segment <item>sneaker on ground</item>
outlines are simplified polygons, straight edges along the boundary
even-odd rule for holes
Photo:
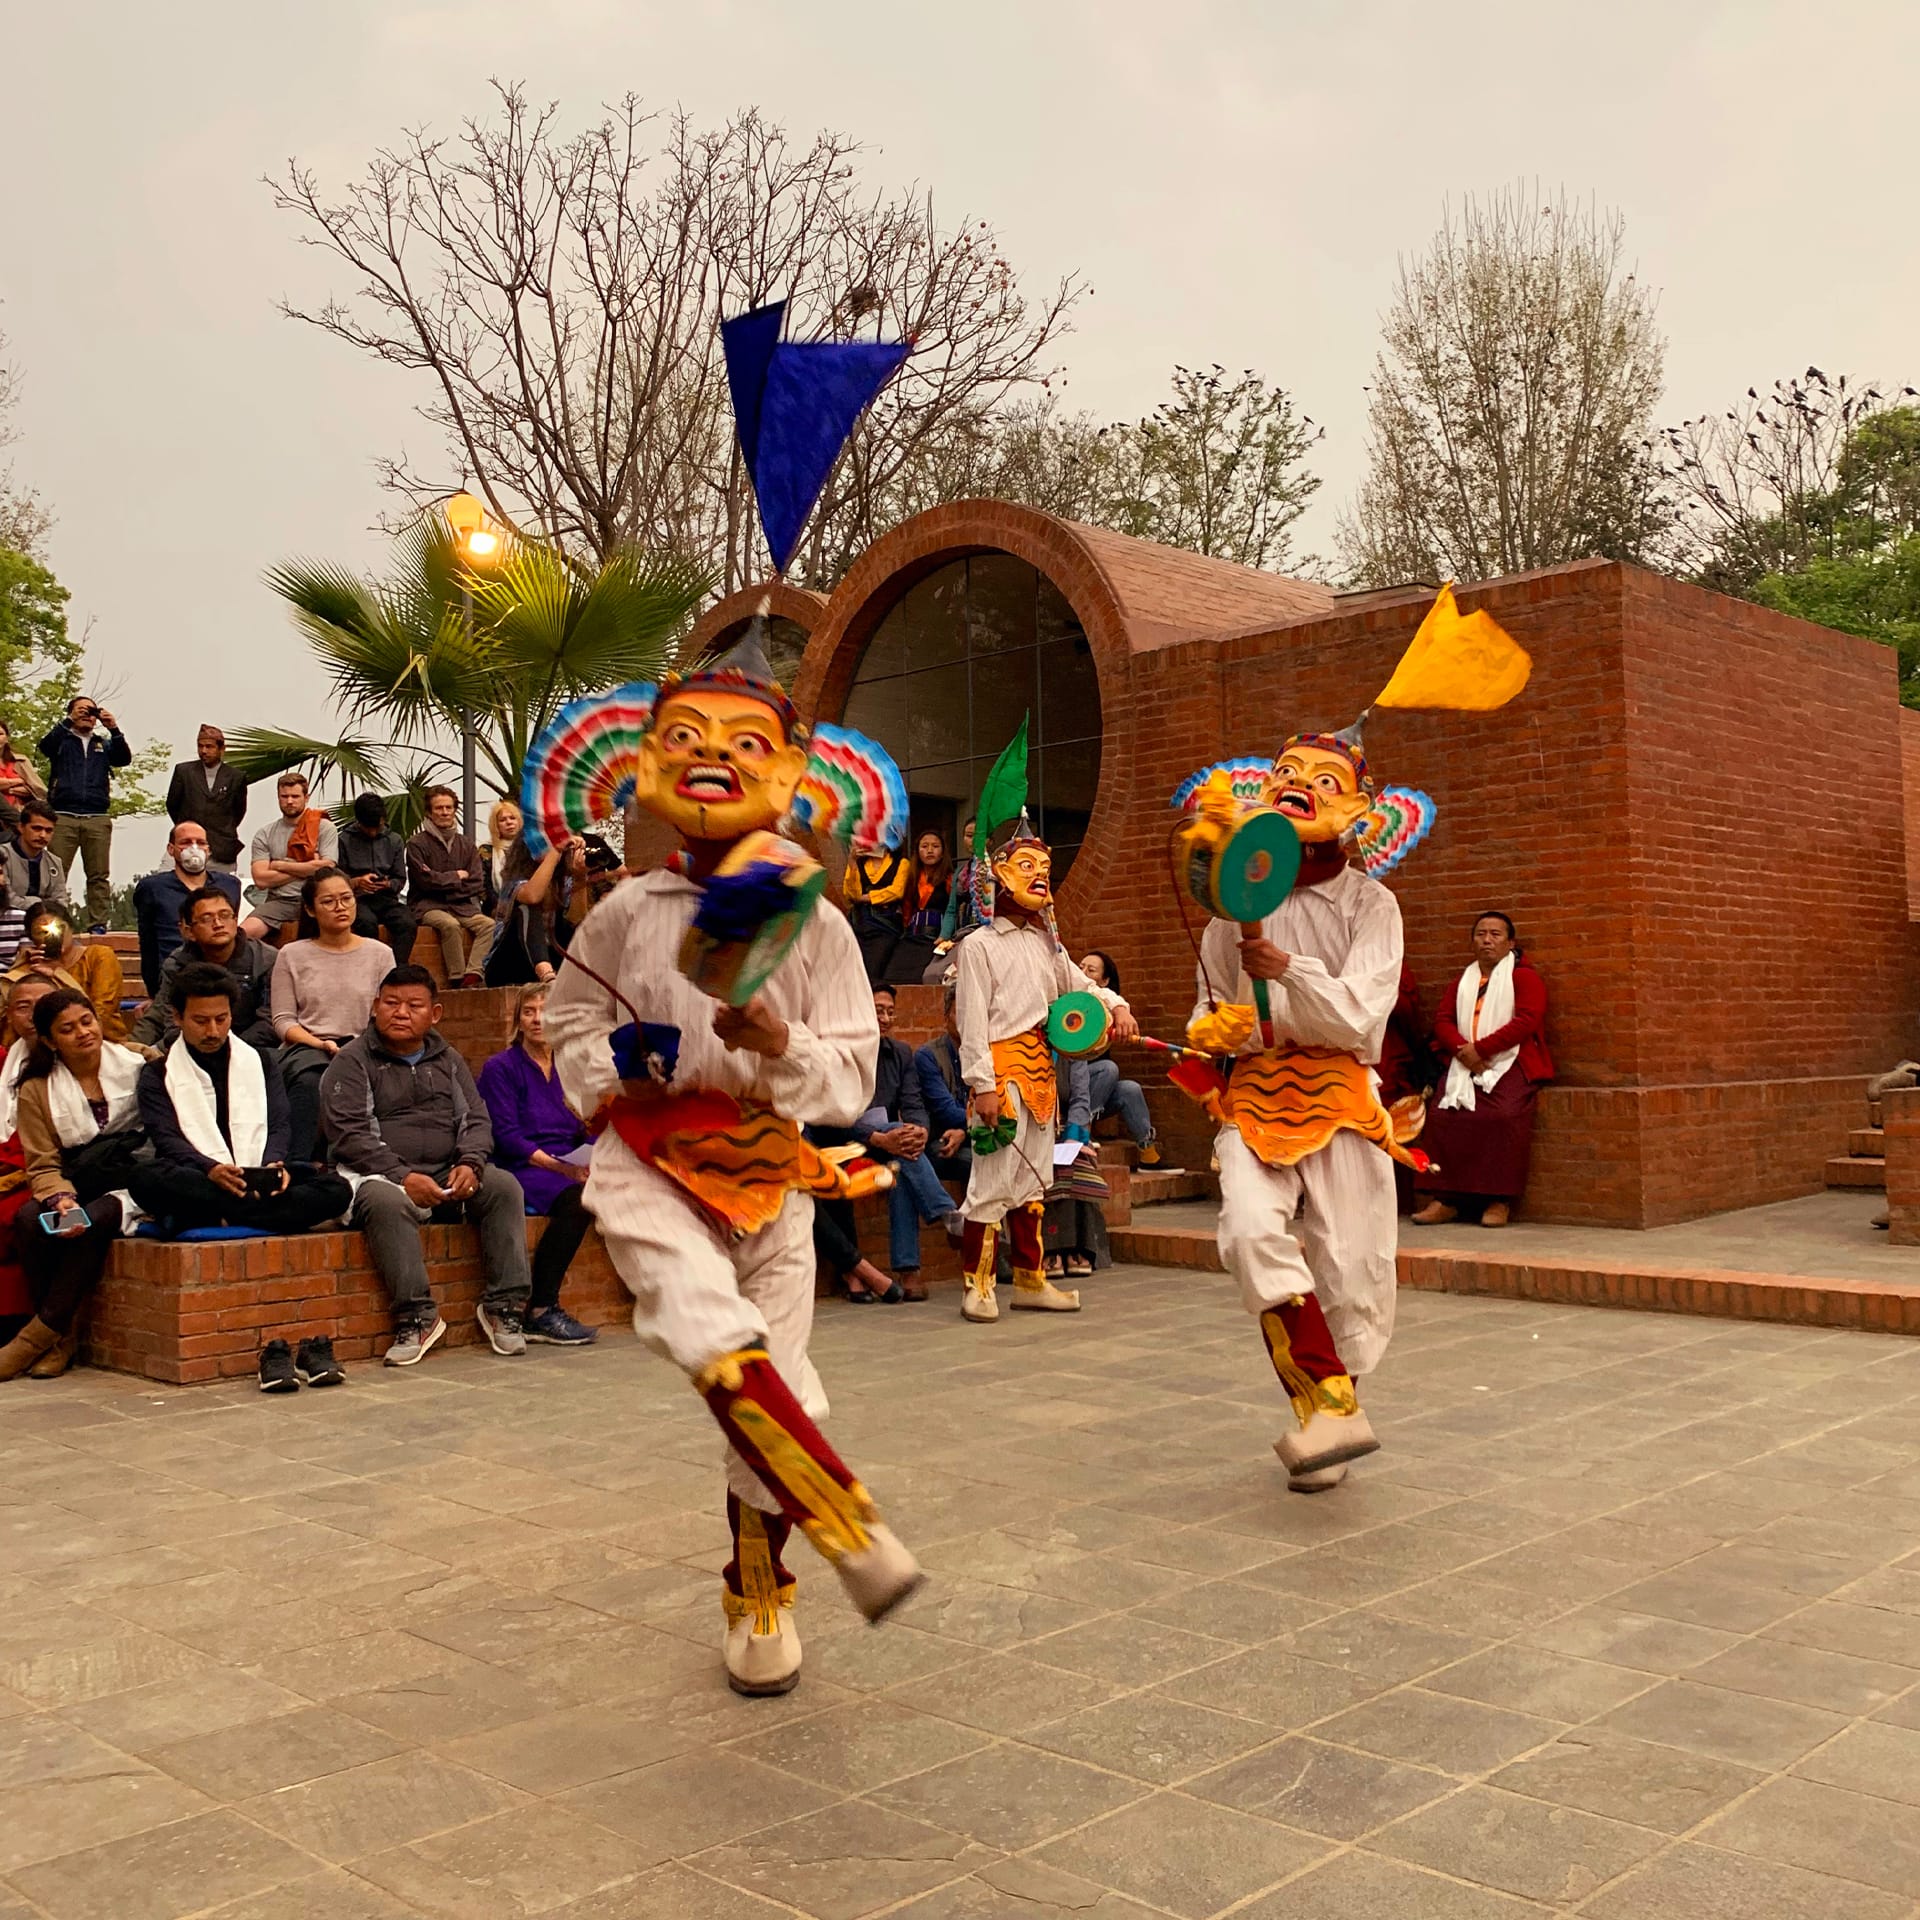
[[[261,1392],[280,1393],[298,1392],[300,1382],[296,1374],[293,1355],[285,1340],[277,1338],[268,1342],[261,1352],[259,1362],[259,1383]]]
[[[344,1370],[335,1358],[329,1337],[321,1336],[302,1340],[296,1354],[294,1364],[299,1381],[305,1386],[322,1387],[343,1383],[345,1377]]]
[[[446,1323],[436,1309],[430,1320],[405,1320],[396,1326],[395,1337],[384,1357],[386,1366],[403,1367],[417,1364],[446,1333]]]
[[[513,1308],[491,1308],[483,1301],[476,1308],[476,1321],[496,1354],[509,1357],[524,1355],[528,1344],[520,1313]]]
[[[583,1346],[597,1342],[597,1332],[574,1319],[556,1304],[533,1312],[524,1322],[524,1332],[527,1342],[565,1346]]]

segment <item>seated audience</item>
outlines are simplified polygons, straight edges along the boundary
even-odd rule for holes
[[[40,998],[32,1011],[36,1041],[18,1091],[17,1125],[33,1200],[15,1222],[16,1242],[27,1277],[35,1315],[0,1352],[0,1381],[32,1371],[41,1377],[65,1371],[75,1349],[79,1315],[102,1274],[114,1241],[135,1216],[124,1191],[138,1170],[145,1141],[139,1123],[137,1088],[144,1055],[106,1040],[88,996],[72,988],[60,988]]]
[[[170,865],[145,876],[134,887],[133,903],[138,931],[142,977],[150,993],[157,993],[162,969],[179,945],[185,908],[200,893],[222,893],[237,910],[242,889],[231,874],[210,870],[210,850],[206,830],[195,821],[183,821],[173,826],[166,845]]]
[[[1176,1172],[1180,1169],[1168,1167],[1156,1133],[1143,1089],[1136,1081],[1123,1078],[1118,1063],[1105,1056],[1088,1060],[1089,1097],[1094,1121],[1112,1115],[1118,1116],[1138,1149],[1138,1163],[1141,1168]],[[1081,967],[1095,985],[1119,993],[1119,969],[1110,955],[1095,949],[1082,958]]]
[[[902,934],[886,969],[885,979],[898,984],[920,984],[934,963],[952,907],[953,867],[943,836],[934,830],[920,834],[901,900]]]
[[[170,1003],[173,983],[183,969],[210,964],[226,969],[237,993],[232,1025],[236,1036],[257,1050],[270,1051],[278,1045],[269,1002],[278,949],[245,936],[235,906],[218,890],[206,889],[189,897],[180,914],[181,943],[162,968],[154,996],[133,1025],[130,1037],[135,1043],[158,1047],[176,1030]]]
[[[1088,1277],[1099,1266],[1111,1266],[1101,1202],[1109,1192],[1091,1142],[1092,1107],[1089,1091],[1089,1061],[1054,1055],[1061,1145],[1077,1143],[1081,1157],[1070,1165],[1056,1165],[1046,1200],[1043,1228],[1046,1274],[1052,1279]]]
[[[560,1345],[590,1345],[597,1335],[559,1307],[563,1279],[592,1222],[581,1195],[589,1171],[583,1151],[590,1139],[587,1127],[567,1105],[544,1032],[545,983],[523,986],[516,997],[513,1041],[484,1064],[477,1081],[493,1130],[495,1163],[519,1180],[528,1214],[544,1216],[547,1223],[531,1259],[531,1287],[524,1329],[529,1342]]]
[[[523,1190],[513,1176],[492,1162],[493,1137],[485,1105],[462,1058],[438,1032],[441,1003],[432,976],[411,964],[388,972],[378,991],[367,1030],[339,1051],[327,1069],[322,1089],[325,1124],[335,1163],[357,1183],[352,1218],[366,1236],[372,1259],[394,1302],[395,1337],[384,1358],[391,1367],[415,1365],[446,1333],[426,1271],[418,1229],[429,1222],[467,1219],[479,1233],[483,1290],[475,1320],[497,1354],[520,1355],[527,1347],[523,1318],[531,1287]]]
[[[0,802],[21,810],[28,801],[46,799],[46,787],[39,773],[30,760],[16,752],[8,723],[0,720]]]
[[[39,998],[55,990],[54,982],[42,976],[30,975],[14,983],[4,1003],[4,1023],[0,1030],[5,1055],[0,1060],[0,1342],[11,1338],[32,1314],[32,1297],[13,1230],[22,1211],[34,1202],[17,1128],[17,1088],[34,1043],[32,1011]],[[50,1357],[35,1363],[36,1367],[57,1371]]]
[[[71,910],[63,863],[51,850],[51,841],[58,817],[43,799],[34,798],[20,806],[13,842],[0,850],[0,873],[13,906],[27,912],[42,904],[68,916]]]
[[[971,1153],[968,1141],[968,1090],[960,1068],[955,989],[948,983],[943,994],[945,1029],[939,1037],[916,1050],[914,1058],[916,1076],[928,1117],[930,1158],[937,1177],[965,1182],[970,1176]]]
[[[306,776],[292,771],[280,775],[276,788],[280,816],[254,835],[250,851],[253,885],[246,894],[251,911],[243,924],[250,938],[280,942],[291,938],[302,907],[302,890],[306,882],[321,871],[336,866],[338,835],[331,818],[311,805]]]
[[[489,813],[489,844],[481,849],[494,899],[495,932],[485,970],[486,984],[498,987],[550,982],[554,974],[549,928],[558,899],[557,882],[564,864],[577,843],[572,839],[535,859],[525,843],[522,810],[512,801],[500,800]]]
[[[418,934],[415,916],[403,898],[407,882],[406,847],[400,836],[388,829],[385,802],[378,794],[366,792],[355,797],[352,821],[338,839],[338,865],[352,886],[358,902],[354,931],[371,940],[385,932],[394,965],[408,963]]]
[[[812,1233],[816,1261],[826,1265],[849,1302],[896,1304],[907,1297],[901,1286],[864,1257],[859,1249],[852,1204],[844,1199],[815,1198]]]
[[[80,935],[60,911],[43,906],[28,915],[25,925],[25,939],[12,966],[3,977],[11,982],[34,972],[51,980],[57,986],[82,992],[92,1004],[105,1039],[118,1044],[128,1039],[128,1024],[124,1013],[125,981],[120,960],[111,947]]]
[[[1482,1227],[1505,1228],[1527,1182],[1537,1088],[1554,1076],[1554,1066],[1543,1037],[1548,999],[1543,979],[1524,957],[1511,918],[1497,910],[1481,914],[1472,928],[1474,959],[1459,978],[1451,1005],[1437,1011],[1433,1025],[1437,1048],[1453,1057],[1437,1100],[1429,1108],[1419,1144],[1436,1162],[1433,1172],[1417,1175],[1416,1186],[1431,1197],[1411,1218],[1415,1225],[1436,1225],[1456,1220],[1461,1209],[1479,1205]]]
[[[493,903],[488,870],[472,840],[458,830],[458,802],[450,789],[440,785],[427,791],[428,820],[406,844],[410,897],[417,923],[439,938],[448,983],[462,987],[480,987],[494,934]]]
[[[301,1233],[348,1213],[352,1191],[341,1177],[305,1163],[288,1164],[290,1115],[285,1088],[275,1057],[258,1051],[232,1032],[238,993],[231,975],[222,967],[203,963],[177,972],[171,991],[177,1034],[163,1058],[148,1063],[137,1086],[140,1115],[154,1160],[133,1175],[130,1189],[139,1206],[170,1233],[219,1226],[249,1227],[273,1234]]]
[[[358,902],[346,877],[330,867],[310,877],[301,888],[303,906],[318,927],[314,937],[294,942],[278,951],[271,980],[271,1016],[280,1045],[279,1062],[291,1110],[289,1154],[296,1161],[312,1161],[317,1154],[321,1100],[320,1082],[334,1056],[365,1029],[375,996],[393,963],[386,947],[353,931]]]
[[[904,930],[904,901],[911,872],[910,863],[903,851],[885,850],[872,855],[856,855],[848,860],[843,877],[843,895],[871,985],[884,980]]]

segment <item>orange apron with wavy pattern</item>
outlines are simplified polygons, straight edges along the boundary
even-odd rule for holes
[[[1263,1164],[1288,1167],[1324,1147],[1342,1129],[1354,1130],[1396,1159],[1415,1165],[1425,1157],[1408,1153],[1401,1143],[1416,1136],[1424,1122],[1424,1103],[1417,1098],[1397,1103],[1391,1112],[1381,1105],[1370,1070],[1350,1052],[1316,1047],[1279,1047],[1235,1059],[1223,1103],[1224,1115]]]
[[[1054,1121],[1057,1107],[1057,1081],[1044,1025],[991,1043],[991,1056],[997,1087],[1004,1102],[1010,1088],[1018,1091],[1022,1111],[1042,1126]]]

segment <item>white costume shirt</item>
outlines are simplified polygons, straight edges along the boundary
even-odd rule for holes
[[[976,1092],[992,1091],[997,1085],[991,1057],[991,1045],[1044,1024],[1053,999],[1069,991],[1092,991],[1112,1009],[1126,1004],[1120,995],[1097,987],[1041,927],[998,917],[959,945],[956,1013],[960,1034],[960,1069],[966,1084]]]
[[[678,1027],[681,1039],[674,1089],[709,1088],[767,1105],[786,1119],[848,1127],[871,1105],[879,1039],[872,998],[857,942],[845,917],[824,904],[815,908],[796,943],[761,990],[764,1001],[788,1026],[788,1050],[775,1060],[744,1049],[729,1051],[711,1028],[720,1003],[697,989],[678,969],[678,949],[700,899],[700,888],[687,879],[661,869],[625,882],[591,911],[574,936],[573,950],[592,969],[617,985],[644,1020]],[[562,964],[546,1007],[546,1031],[566,1095],[578,1114],[589,1115],[619,1088],[607,1036],[630,1017],[597,982],[572,965]]]
[[[1321,885],[1297,888],[1262,924],[1263,936],[1292,957],[1283,977],[1268,984],[1276,1039],[1348,1051],[1370,1066],[1378,1061],[1386,1025],[1398,995],[1405,944],[1397,899],[1384,885],[1349,866]],[[1209,1009],[1208,982],[1221,1003],[1254,1005],[1254,984],[1241,967],[1239,926],[1216,918],[1204,933],[1195,1016]],[[1261,1051],[1258,1027],[1241,1052]]]

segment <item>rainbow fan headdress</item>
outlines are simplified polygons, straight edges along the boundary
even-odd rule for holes
[[[621,815],[633,800],[639,767],[639,744],[651,721],[658,690],[653,682],[634,682],[608,693],[580,697],[561,709],[530,751],[523,770],[521,800],[528,851],[538,857],[574,833],[583,833]]]
[[[859,732],[824,723],[812,729],[809,761],[796,790],[790,816],[798,826],[812,834],[840,839],[857,855],[872,854],[903,843],[909,819],[909,799],[898,767],[885,750]]]

